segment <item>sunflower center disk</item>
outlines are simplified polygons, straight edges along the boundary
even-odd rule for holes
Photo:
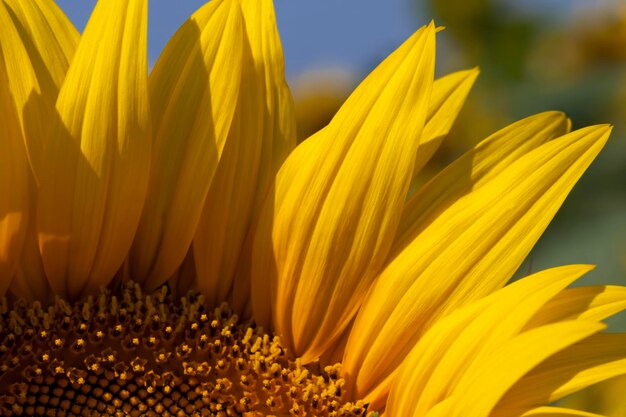
[[[272,337],[250,324],[238,324],[238,318],[225,305],[212,311],[206,310],[201,296],[193,293],[176,301],[164,288],[152,295],[144,295],[136,284],[125,284],[119,298],[106,291],[83,303],[71,305],[59,298],[46,310],[38,303],[15,302],[10,310],[5,301],[0,308],[0,415],[47,416],[255,416],[361,416],[366,412],[362,402],[352,403],[341,400],[343,380],[337,377],[339,365],[328,367],[317,375],[298,361],[289,360],[277,337]]]

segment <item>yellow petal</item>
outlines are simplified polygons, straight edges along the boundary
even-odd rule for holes
[[[49,138],[50,130],[50,122],[59,90],[79,41],[79,33],[52,0],[44,0],[22,1],[18,0],[2,0],[3,9],[0,26],[2,30],[1,44],[7,67],[7,74],[26,141],[28,154],[35,175],[38,175],[42,165],[49,156],[46,151],[46,142]]]
[[[407,245],[437,216],[458,199],[488,183],[516,160],[547,141],[567,133],[569,124],[564,114],[559,112],[545,112],[525,118],[502,129],[481,142],[447,167],[432,180],[409,198],[402,213],[402,218],[390,257],[394,257]]]
[[[197,225],[228,134],[239,95],[243,33],[241,11],[237,2],[230,0],[210,2],[193,14],[176,33],[166,46],[151,74],[149,84],[153,126],[153,152],[149,188],[144,211],[129,257],[131,276],[142,283],[146,289],[153,289],[166,281],[182,263],[188,251]]]
[[[604,417],[597,414],[576,410],[557,407],[538,407],[523,414],[519,417]],[[508,417],[516,417],[515,415],[511,415]]]
[[[79,40],[79,34],[53,1],[47,0],[22,1],[18,0],[3,0],[0,4],[0,44],[9,80],[9,87],[16,105],[17,115],[24,137],[19,132],[19,141],[26,141],[28,156],[35,173],[41,168],[42,163],[48,156],[45,151],[45,142],[50,132],[50,116],[54,111],[54,104]],[[45,299],[48,287],[37,242],[36,216],[33,205],[27,217],[28,221],[26,240],[16,274],[11,285],[11,291],[20,297]],[[36,188],[31,173],[28,169],[23,179],[12,186],[19,186],[18,194],[27,192],[32,205],[36,200]],[[20,157],[16,156],[12,163],[16,163]]]
[[[10,14],[12,21],[19,33],[24,47],[27,51],[38,82],[42,90],[51,89],[58,91],[63,81],[79,40],[80,35],[69,20],[52,0],[33,0],[29,1],[15,0],[2,0]],[[21,105],[26,101],[27,95],[18,99]],[[23,91],[28,95],[28,91]]]
[[[181,265],[175,273],[168,279],[168,286],[174,295],[178,297],[185,296],[190,291],[198,291],[197,284],[195,266],[193,252],[194,251],[190,249]]]
[[[420,30],[375,70],[350,97],[327,127],[294,151],[278,174],[274,199],[267,199],[261,222],[274,225],[271,229],[261,226],[255,245],[252,285],[270,285],[274,307],[273,320],[277,333],[293,353],[308,362],[322,354],[342,332],[354,315],[366,291],[389,251],[407,191],[424,122],[432,84],[434,61],[434,28],[433,24]],[[253,288],[253,298],[264,297]]]
[[[438,79],[434,82],[425,125],[416,158],[413,174],[414,178],[433,155],[449,132],[461,109],[479,73],[478,68],[455,72]]]
[[[594,321],[600,321],[621,311],[626,308],[626,287],[616,286],[591,286],[568,289],[559,294],[544,307],[528,324],[528,329],[546,324],[569,319],[582,319]]]
[[[2,18],[0,43],[5,59],[9,83],[21,122],[24,123],[24,109],[32,94],[40,95],[54,103],[79,40],[79,33],[52,0],[34,0],[30,1],[12,0],[1,0]]]
[[[252,245],[252,260],[248,268],[250,272],[250,290],[251,298],[250,302],[255,320],[258,324],[267,329],[272,328],[273,291],[271,287],[274,282],[277,273],[274,253],[271,249],[273,244],[273,233],[275,202],[284,200],[288,187],[283,184],[300,173],[300,168],[311,155],[319,152],[319,143],[318,136],[314,136],[301,143],[289,156],[287,160],[280,170],[276,180],[269,192],[255,228],[252,242],[245,242]],[[288,338],[286,334],[283,338],[283,343],[287,342]],[[276,184],[284,186],[279,188]]]
[[[439,321],[420,339],[402,365],[396,378],[387,405],[390,415],[424,415],[452,393],[468,374],[474,376],[480,374],[480,365],[488,361],[505,345],[516,339],[526,324],[548,301],[587,271],[591,267],[574,265],[546,270],[520,280],[486,297],[457,310],[453,313]],[[588,327],[586,322],[581,326]]]
[[[38,245],[37,236],[36,211],[31,209],[27,225],[24,245],[13,280],[11,281],[10,292],[19,298],[23,298],[30,301],[34,301],[38,300],[42,302],[49,299],[52,294],[51,288],[46,276]],[[31,201],[36,201],[34,195],[31,195]],[[30,190],[35,190],[34,184]]]
[[[469,415],[479,417],[487,417],[491,415],[498,402],[507,390],[523,377],[529,371],[552,355],[561,351],[575,343],[603,329],[604,324],[582,321],[569,321],[544,326],[527,331],[505,343],[487,359],[465,374],[456,387],[451,397],[455,399],[448,408],[448,416],[452,417]],[[536,387],[537,392],[545,388],[542,384]]]
[[[575,183],[605,143],[610,131],[609,127],[599,126],[579,130],[544,144],[509,164],[508,168],[490,177],[488,181],[465,195],[444,205],[449,205],[443,212],[434,214],[412,241],[387,266],[373,286],[358,315],[346,350],[344,369],[347,374],[358,375],[360,395],[365,395],[373,386],[394,371],[423,332],[434,322],[460,306],[490,293],[506,283],[524,259],[546,227]]]
[[[568,395],[592,385],[616,376],[626,374],[626,334],[597,334],[562,351],[550,358],[519,380],[500,401],[497,412],[492,416],[503,417],[518,414],[538,406],[556,401]]]
[[[0,180],[0,214],[0,297],[4,295],[9,286],[22,251],[30,209],[28,180],[30,174],[28,168],[22,133],[16,108],[9,89],[4,60],[0,54],[0,127]],[[0,2],[0,22],[5,11]]]
[[[143,204],[148,178],[150,155],[150,132],[147,85],[147,1],[103,0],[98,3],[88,23],[57,100],[58,120],[51,120],[55,128],[47,146],[47,157],[38,171],[39,189],[38,222],[39,242],[45,270],[54,291],[72,299],[108,283],[120,267],[130,246]]]
[[[252,293],[255,292],[259,295],[267,293],[269,297],[264,300],[260,296],[255,300],[267,303],[257,311],[267,313],[267,316],[255,316],[259,324],[264,323],[269,328],[271,306],[270,308],[269,288],[264,281],[257,281],[254,289],[252,289],[252,257],[255,240],[260,223],[260,216],[264,201],[274,199],[276,174],[287,157],[292,151],[296,145],[297,132],[295,119],[293,98],[285,81],[282,87],[277,88],[276,103],[276,118],[274,122],[274,141],[271,148],[266,148],[270,155],[262,155],[261,167],[269,163],[269,168],[263,168],[259,171],[261,175],[259,181],[260,187],[267,183],[267,189],[264,194],[257,193],[257,198],[254,205],[253,214],[254,219],[245,240],[241,255],[238,262],[234,280],[232,301],[234,310],[246,318],[250,318],[252,314]],[[281,75],[284,71],[279,65],[278,70]],[[270,238],[271,232],[264,235]],[[268,179],[262,176],[268,174]]]
[[[227,299],[233,288],[236,267],[250,262],[240,257],[251,257],[250,251],[242,255],[244,241],[259,210],[259,206],[287,153],[284,144],[291,150],[295,145],[295,122],[291,95],[285,82],[282,49],[277,31],[273,3],[269,0],[241,0],[246,32],[243,48],[241,88],[231,128],[216,172],[210,187],[193,242],[198,285],[209,305],[216,306]]]

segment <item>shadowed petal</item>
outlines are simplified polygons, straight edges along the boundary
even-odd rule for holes
[[[23,139],[18,116],[12,96],[9,89],[5,69],[4,61],[0,55],[0,127],[0,180],[0,214],[0,297],[4,295],[10,284],[14,274],[22,251],[30,208],[28,182],[30,174],[28,168]],[[0,24],[2,21],[3,7],[0,3]]]
[[[277,176],[275,198],[266,202],[255,244],[253,271],[253,287],[270,286],[273,305],[272,318],[276,330],[295,355],[301,356],[305,363],[315,359],[329,347],[353,317],[363,297],[389,250],[408,188],[425,119],[433,80],[435,28],[432,24],[419,31],[376,69],[351,96],[328,126],[297,148],[287,160]],[[267,306],[267,292],[253,290],[254,317],[269,317],[260,306]]]
[[[508,388],[536,365],[555,353],[604,328],[602,324],[586,321],[569,321],[543,326],[527,331],[523,330],[528,322],[548,301],[591,268],[583,265],[574,265],[543,271],[516,282],[478,301],[460,309],[439,321],[419,341],[404,362],[396,378],[387,403],[387,410],[391,415],[412,416],[467,415],[462,411],[462,406],[475,408],[470,415],[487,416]],[[511,360],[505,367],[499,362],[516,354],[520,360]],[[466,395],[471,390],[476,391],[475,395]],[[491,372],[484,372],[487,367]]]
[[[250,248],[244,247],[244,240],[257,216],[261,202],[267,193],[279,167],[295,145],[295,119],[291,95],[285,81],[282,48],[277,30],[272,0],[240,0],[246,29],[243,46],[241,87],[232,125],[216,172],[211,184],[193,242],[193,247],[198,286],[210,305],[218,305],[234,291],[242,292],[238,297],[248,299],[249,295],[232,286],[237,268],[250,263]],[[246,285],[249,292],[249,284],[240,281],[237,285]],[[239,271],[239,275],[248,275],[249,271]],[[250,277],[240,276],[240,280],[248,281]],[[245,300],[238,300],[237,305],[243,304]]]
[[[434,81],[425,125],[417,154],[413,173],[414,179],[438,148],[443,140],[449,132],[461,109],[479,73],[478,68],[460,71],[442,77]]]
[[[153,125],[153,152],[149,186],[145,207],[129,258],[131,276],[148,290],[153,289],[164,283],[182,263],[188,251],[228,136],[239,95],[242,65],[242,48],[243,24],[239,4],[233,0],[216,0],[205,5],[183,24],[166,46],[150,76],[150,95]]]
[[[48,156],[36,172],[39,182],[38,222],[39,242],[45,270],[55,292],[73,298],[107,284],[120,267],[130,246],[143,204],[147,184],[150,155],[150,127],[147,86],[147,1],[105,0],[98,2],[83,35],[57,100],[58,120],[51,120],[55,128],[47,150]]]
[[[574,132],[544,144],[522,156],[500,172],[490,176],[481,186],[455,201],[441,213],[423,226],[416,236],[386,267],[372,288],[357,317],[344,357],[344,370],[355,382],[358,395],[364,396],[393,372],[426,329],[442,317],[462,305],[486,295],[503,286],[517,269],[558,209],[573,186],[606,142],[610,129],[606,126],[596,126]]]

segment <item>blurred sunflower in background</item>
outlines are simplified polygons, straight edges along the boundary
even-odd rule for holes
[[[610,126],[600,125],[571,131],[571,123],[562,113],[548,112],[529,117],[492,134],[416,190],[410,185],[449,131],[479,71],[465,70],[434,80],[436,28],[432,23],[414,33],[358,86],[327,125],[297,146],[293,100],[285,81],[282,52],[271,0],[213,0],[201,8],[176,32],[148,76],[146,54],[147,0],[100,0],[81,36],[51,0],[0,0],[0,195],[0,282],[7,295],[0,307],[0,411],[3,415],[348,416],[581,416],[590,414],[548,405],[564,396],[626,372],[626,335],[603,333],[604,319],[626,308],[626,288],[617,286],[567,287],[592,268],[581,264],[542,271],[506,286],[568,194],[609,138]]]

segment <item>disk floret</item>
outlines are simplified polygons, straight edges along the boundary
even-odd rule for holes
[[[248,416],[361,416],[366,412],[362,402],[353,403],[342,400],[344,381],[338,377],[339,364],[315,373],[319,366],[303,366],[299,360],[290,360],[278,337],[266,334],[252,323],[241,323],[226,304],[212,310],[206,309],[202,295],[191,293],[177,300],[164,287],[154,294],[144,295],[137,284],[127,282],[116,297],[110,289],[81,303],[71,304],[58,297],[46,309],[38,302],[16,301],[10,308],[5,299],[0,306],[0,415],[90,416],[94,415],[131,416]]]

